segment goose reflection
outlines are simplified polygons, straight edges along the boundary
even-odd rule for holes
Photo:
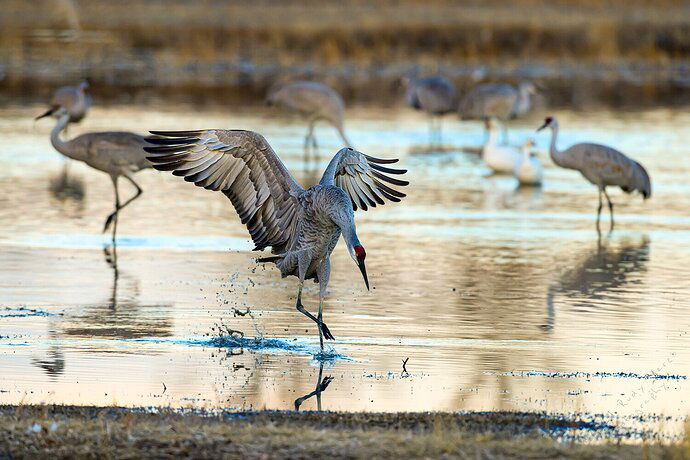
[[[650,240],[648,236],[644,235],[636,242],[626,238],[620,240],[619,244],[615,247],[608,236],[602,243],[601,237],[597,240],[596,249],[585,252],[581,258],[575,262],[574,267],[568,270],[555,282],[549,286],[547,297],[547,321],[543,328],[551,331],[555,324],[555,309],[554,300],[557,295],[561,294],[570,299],[574,300],[576,306],[585,307],[591,306],[590,301],[602,299],[607,295],[629,284],[639,282],[631,279],[631,275],[645,272],[649,260]]]
[[[170,305],[142,305],[138,300],[140,293],[139,280],[119,269],[117,247],[104,247],[105,260],[112,271],[112,283],[107,301],[87,307],[81,315],[71,317],[67,325],[63,330],[66,335],[72,336],[129,339],[134,339],[148,337],[167,337],[172,335],[173,324],[170,315]]]

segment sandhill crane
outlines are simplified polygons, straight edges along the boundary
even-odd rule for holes
[[[83,81],[75,86],[64,86],[57,89],[54,94],[51,100],[49,109],[44,113],[34,119],[37,120],[52,115],[60,108],[64,108],[69,115],[69,123],[75,123],[81,121],[86,115],[92,103],[92,99],[87,93],[89,86],[88,81]]]
[[[522,155],[515,165],[512,173],[521,185],[537,185],[541,184],[543,177],[543,169],[540,160],[530,151],[535,144],[534,140],[530,138],[525,141],[521,147]]]
[[[453,83],[439,75],[419,79],[413,78],[405,78],[404,81],[407,85],[406,100],[408,105],[417,110],[424,111],[430,115],[430,123],[431,131],[433,131],[433,123],[434,117],[439,117],[448,113],[456,111],[458,102],[456,89]]]
[[[532,106],[531,97],[536,94],[536,88],[531,82],[523,81],[516,88],[511,85],[503,83],[490,83],[478,85],[467,93],[460,103],[458,110],[462,119],[469,119],[480,120],[489,117],[495,117],[504,121],[522,116],[531,110]]]
[[[61,139],[60,134],[70,121],[71,116],[63,107],[54,113],[58,119],[50,137],[52,145],[56,150],[70,159],[82,161],[93,168],[108,174],[112,181],[115,194],[115,210],[107,217],[103,229],[103,233],[113,224],[112,240],[115,245],[118,216],[119,212],[142,194],[142,190],[132,177],[134,173],[153,166],[147,161],[143,148],[146,144],[143,136],[128,132],[99,132],[82,134],[71,140],[65,141]],[[136,194],[122,204],[119,197],[118,182],[118,177],[125,177],[137,190]]]
[[[381,165],[399,161],[372,157],[347,147],[337,152],[325,170],[319,184],[306,190],[298,184],[263,136],[252,131],[210,129],[206,130],[173,132],[161,131],[150,131],[155,136],[146,140],[153,145],[144,148],[150,154],[148,158],[157,170],[167,170],[200,187],[223,192],[231,201],[241,220],[247,227],[258,251],[271,246],[274,256],[257,259],[261,262],[274,262],[283,277],[293,275],[299,278],[296,309],[318,325],[321,348],[323,351],[323,338],[334,339],[332,334],[322,319],[323,305],[330,274],[330,256],[341,234],[352,259],[357,263],[368,290],[369,286],[365,265],[366,253],[357,236],[353,211],[385,204],[384,198],[397,203],[406,195],[385,184],[403,186],[409,183],[383,174],[403,174],[407,170],[393,169]],[[301,300],[303,285],[307,278],[319,283],[319,304],[318,315],[314,316],[305,309]]]
[[[338,132],[345,146],[352,146],[344,131],[344,114],[345,106],[342,97],[333,89],[319,82],[307,81],[295,81],[290,83],[275,85],[269,89],[266,100],[268,104],[281,106],[287,109],[298,113],[307,119],[308,125],[308,130],[305,140],[305,151],[308,151],[310,143],[316,150],[317,146],[314,130],[315,125],[318,121],[323,120],[331,124]]]
[[[598,230],[602,206],[602,193],[605,195],[610,212],[611,230],[614,224],[613,205],[606,190],[606,186],[619,186],[625,193],[640,192],[645,200],[651,196],[651,184],[649,176],[644,167],[639,163],[620,152],[608,146],[590,143],[582,143],[576,144],[563,151],[559,151],[556,146],[559,126],[555,117],[547,117],[538,131],[548,127],[552,129],[552,135],[550,147],[550,155],[555,164],[564,168],[578,170],[588,181],[597,186],[599,193],[599,203],[597,215],[597,228]]]
[[[488,167],[497,173],[512,173],[515,165],[520,161],[521,155],[521,150],[517,147],[499,143],[498,128],[496,119],[492,117],[485,121],[485,126],[488,133],[488,139],[482,149],[482,158]]]

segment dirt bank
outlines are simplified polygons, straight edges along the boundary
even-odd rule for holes
[[[681,459],[690,456],[690,437],[671,445],[648,444],[584,444],[577,442],[558,442],[550,437],[576,427],[583,429],[592,428],[582,422],[526,413],[481,413],[465,415],[434,413],[369,414],[276,412],[270,411],[217,414],[213,416],[187,415],[165,410],[156,414],[129,409],[61,406],[0,406],[0,458],[122,458],[163,457],[216,458],[220,455],[233,458],[309,458],[325,456],[332,458],[393,458],[446,456],[450,458],[658,458]]]

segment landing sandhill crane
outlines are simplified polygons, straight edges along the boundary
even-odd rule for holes
[[[430,125],[433,132],[433,121],[434,117],[438,117],[456,111],[458,102],[456,89],[453,83],[439,75],[419,79],[411,78],[404,78],[407,85],[406,101],[409,106],[417,110],[424,111],[430,115]]]
[[[520,160],[521,156],[521,151],[518,147],[499,142],[498,128],[498,124],[495,118],[491,117],[485,121],[485,127],[488,133],[488,138],[482,149],[482,158],[486,165],[496,173],[512,173],[515,166]]]
[[[223,192],[231,201],[241,220],[247,226],[257,251],[271,246],[274,256],[257,259],[261,262],[274,262],[283,277],[290,275],[298,277],[299,283],[296,305],[297,310],[316,323],[319,329],[320,344],[323,351],[323,338],[334,339],[332,334],[322,319],[323,305],[330,274],[330,256],[341,234],[352,259],[356,262],[369,289],[365,263],[366,253],[357,236],[353,211],[385,204],[384,199],[398,203],[405,195],[384,183],[405,187],[408,183],[385,174],[404,174],[406,170],[388,168],[381,164],[396,163],[398,159],[382,159],[369,156],[348,147],[338,151],[325,170],[319,184],[306,190],[298,184],[263,136],[251,131],[211,129],[195,131],[150,131],[155,136],[146,140],[153,145],[144,148],[150,154],[148,158],[157,170],[167,170],[200,187]],[[311,315],[302,304],[301,298],[304,282],[307,278],[319,283],[319,307],[317,316]]]
[[[115,210],[107,217],[102,232],[108,231],[109,225],[113,224],[112,240],[115,245],[118,216],[119,212],[142,194],[142,190],[132,177],[134,173],[153,166],[147,161],[143,148],[146,144],[144,137],[130,132],[99,132],[82,134],[71,140],[63,141],[60,135],[70,121],[71,116],[64,108],[60,108],[55,114],[58,118],[57,122],[51,133],[51,143],[56,150],[70,159],[81,161],[92,167],[109,175],[113,183],[115,194]],[[137,190],[136,194],[121,204],[119,195],[118,182],[118,177],[125,177]]]
[[[525,141],[521,147],[521,157],[514,166],[513,170],[513,174],[521,185],[537,185],[541,184],[543,177],[543,169],[540,161],[538,157],[534,155],[531,151],[535,144],[535,140],[530,138]]]
[[[89,86],[88,81],[83,81],[75,86],[64,86],[57,89],[54,94],[51,100],[49,109],[44,113],[35,118],[37,120],[54,114],[58,109],[63,108],[68,112],[70,123],[76,123],[82,120],[86,115],[92,103],[92,99],[87,93]]]
[[[480,120],[489,117],[496,117],[503,121],[519,117],[530,111],[532,107],[531,97],[536,94],[536,87],[530,82],[524,81],[519,84],[517,88],[505,83],[490,83],[478,85],[467,93],[460,103],[458,110],[462,119]]]
[[[308,130],[305,140],[305,151],[308,151],[310,143],[317,150],[317,145],[314,130],[315,125],[318,121],[323,120],[331,124],[338,132],[345,146],[352,146],[344,131],[344,113],[345,107],[342,97],[333,89],[319,82],[307,81],[295,81],[290,83],[275,85],[269,89],[266,100],[268,104],[281,106],[291,111],[296,112],[305,117],[308,123]]]
[[[550,148],[550,155],[555,164],[564,168],[578,170],[588,181],[597,186],[599,193],[599,203],[597,215],[597,228],[598,230],[602,206],[602,193],[605,195],[610,212],[611,230],[614,224],[613,205],[606,191],[606,186],[619,186],[625,193],[640,192],[645,200],[651,196],[651,184],[649,176],[644,167],[639,163],[620,152],[608,146],[590,143],[582,143],[576,144],[563,151],[559,151],[556,146],[559,127],[555,117],[547,117],[538,131],[548,127],[552,129],[552,136]]]

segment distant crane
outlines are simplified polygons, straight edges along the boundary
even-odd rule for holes
[[[485,120],[485,126],[488,133],[488,138],[482,149],[482,158],[488,167],[497,173],[508,173],[512,174],[515,166],[520,161],[521,155],[521,150],[517,147],[499,142],[498,136],[498,127],[496,119],[492,117]]]
[[[118,216],[119,212],[142,194],[142,190],[132,177],[134,173],[153,166],[147,161],[143,148],[146,144],[143,136],[128,132],[99,132],[83,134],[69,141],[64,141],[60,138],[60,134],[70,121],[71,116],[65,108],[60,108],[52,114],[58,118],[57,122],[51,133],[51,143],[56,150],[67,157],[75,160],[82,161],[93,168],[108,174],[112,181],[115,193],[115,209],[107,218],[104,225],[103,232],[107,231],[110,225],[113,224],[112,237],[113,244],[115,244]],[[136,194],[121,204],[119,195],[118,182],[118,177],[125,177],[137,190]]]
[[[640,192],[645,200],[651,196],[651,184],[649,175],[641,164],[618,151],[608,146],[590,143],[582,143],[576,144],[563,151],[559,151],[556,146],[559,126],[555,117],[547,117],[538,131],[548,127],[552,129],[552,136],[550,148],[550,155],[555,164],[564,168],[578,170],[588,181],[597,186],[599,193],[599,204],[597,214],[597,230],[599,227],[600,217],[602,209],[602,192],[606,198],[610,212],[611,230],[614,226],[613,205],[606,190],[606,186],[619,186],[625,193]]]
[[[531,82],[523,81],[516,88],[511,85],[503,83],[487,83],[476,86],[463,97],[459,105],[458,111],[462,119],[477,120],[482,120],[488,117],[495,117],[503,121],[519,117],[529,112],[532,108],[532,98],[536,93],[536,87]]]
[[[385,184],[404,186],[409,182],[390,177],[385,174],[404,174],[406,170],[388,168],[381,165],[397,162],[397,159],[382,159],[369,156],[348,147],[337,152],[325,170],[319,184],[306,190],[298,184],[263,136],[251,131],[211,129],[195,131],[150,131],[155,137],[146,138],[153,145],[144,147],[156,169],[169,171],[200,187],[223,192],[231,201],[241,220],[247,227],[258,251],[271,246],[274,256],[261,258],[257,261],[275,263],[284,278],[290,274],[299,278],[296,309],[317,324],[322,351],[324,338],[334,338],[322,318],[323,305],[330,274],[330,255],[342,234],[351,257],[358,264],[368,290],[369,286],[365,265],[366,253],[357,236],[353,211],[385,204],[384,198],[397,203],[406,195]],[[302,304],[301,298],[304,282],[307,278],[319,283],[319,307],[317,316],[311,315]]]
[[[522,81],[517,88],[505,83],[488,83],[479,85],[470,90],[459,103],[458,111],[462,120],[484,120],[491,117],[496,118],[502,122],[519,117],[529,112],[532,108],[532,96],[536,94],[536,87],[530,82]],[[507,128],[502,124],[503,138],[507,140]]]
[[[435,118],[457,110],[458,100],[456,88],[452,82],[440,76],[433,76],[419,79],[406,77],[404,80],[407,85],[406,100],[407,104],[414,109],[426,112],[430,115],[430,133],[434,132],[433,122]],[[439,120],[438,132],[440,137],[441,124]]]
[[[266,100],[268,104],[281,106],[291,111],[297,112],[308,121],[308,130],[305,140],[305,152],[308,152],[310,144],[318,150],[314,129],[317,122],[323,120],[332,125],[338,132],[345,146],[352,146],[344,131],[344,114],[345,106],[342,97],[333,89],[319,82],[307,81],[296,81],[289,83],[275,85],[269,89]]]
[[[530,138],[525,141],[521,147],[522,154],[520,158],[514,166],[513,170],[513,174],[521,185],[538,185],[542,183],[543,175],[543,169],[539,158],[530,151],[535,146],[535,141]]]
[[[92,103],[92,99],[87,93],[89,86],[88,81],[83,81],[75,86],[64,86],[57,89],[54,94],[51,100],[49,109],[44,113],[34,119],[37,120],[52,115],[61,108],[65,109],[69,115],[69,123],[76,123],[82,120],[86,115]]]

